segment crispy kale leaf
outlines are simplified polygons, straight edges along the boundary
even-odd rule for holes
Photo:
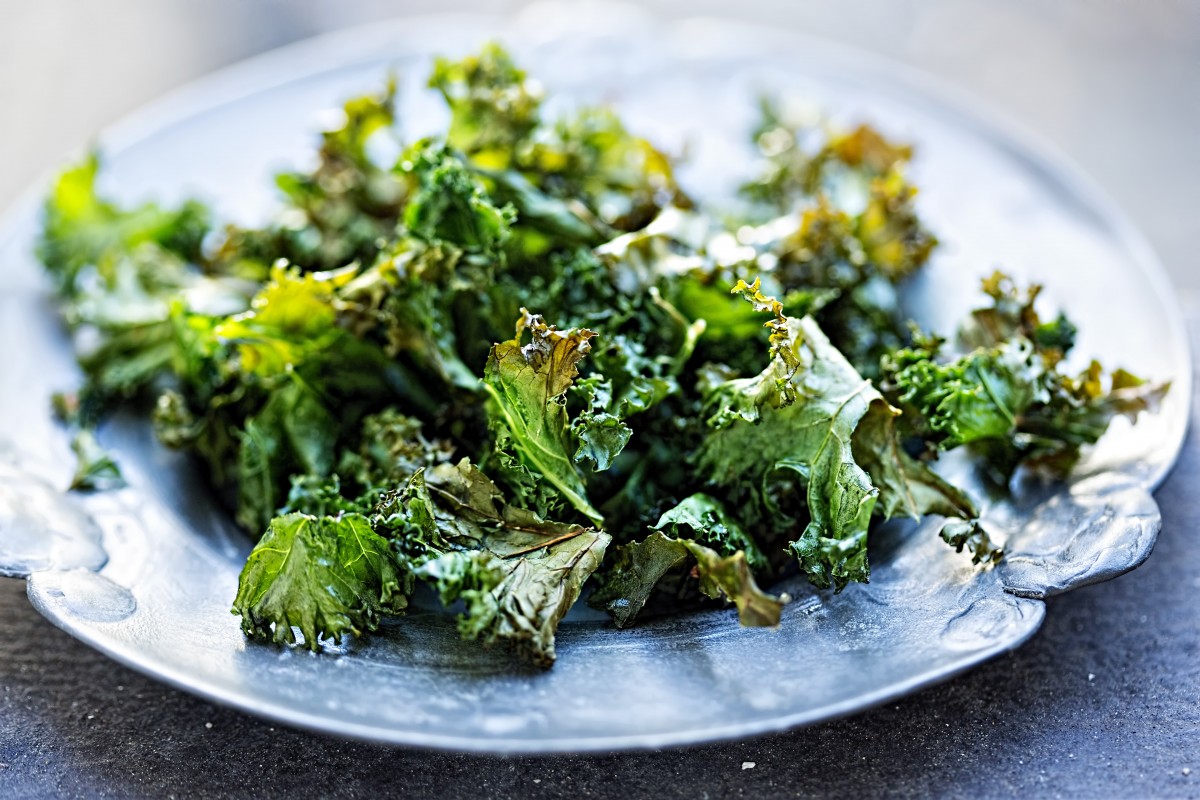
[[[559,623],[578,598],[583,584],[601,562],[608,539],[603,533],[586,531],[552,545],[524,551],[503,545],[502,540],[494,538],[486,550],[452,551],[422,566],[416,574],[425,579],[434,579],[443,602],[466,601],[468,609],[459,619],[459,630],[466,638],[479,640],[486,644],[503,642],[514,648],[517,653],[537,666],[550,668],[556,659],[555,634]]]
[[[758,284],[735,286],[756,309],[771,312],[771,363],[756,377],[724,381],[711,389],[708,400],[710,432],[696,456],[700,472],[745,512],[748,521],[766,528],[769,538],[776,541],[806,517],[801,537],[787,545],[815,586],[842,588],[850,581],[866,581],[869,574],[866,547],[868,529],[878,499],[883,517],[941,514],[973,520],[978,514],[967,497],[905,453],[890,421],[896,413],[870,383],[861,377],[831,344],[811,318],[791,319],[783,314],[781,304],[762,294]]]
[[[321,134],[315,169],[307,172],[284,172],[275,177],[288,207],[273,225],[261,230],[228,226],[210,261],[222,270],[250,276],[262,275],[279,257],[306,270],[328,270],[342,267],[353,261],[369,264],[378,252],[380,242],[391,238],[405,197],[405,186],[395,173],[375,161],[371,145],[386,135],[395,123],[395,81],[390,79],[381,93],[348,99]]]
[[[511,235],[512,209],[495,205],[461,160],[443,145],[428,139],[410,147],[401,157],[399,168],[409,186],[409,201],[405,207],[402,224],[392,241],[382,248],[375,262],[337,290],[337,324],[381,349],[406,374],[403,383],[410,402],[429,410],[463,392],[477,393],[479,362],[470,323],[480,319],[480,299],[494,283],[505,264],[505,244]],[[441,380],[429,382],[430,374]]]
[[[69,487],[73,490],[108,490],[122,487],[126,485],[120,469],[112,457],[100,444],[93,430],[87,427],[76,431],[72,438],[71,448],[77,459],[77,466]]]
[[[783,212],[791,210],[798,203],[821,194],[838,196],[863,187],[900,169],[912,158],[913,150],[910,146],[890,142],[871,126],[861,125],[848,132],[827,132],[822,136],[816,126],[766,97],[760,100],[760,117],[751,137],[764,165],[762,173],[742,186],[742,193],[749,198]],[[810,145],[815,139],[821,143],[815,148]]]
[[[585,484],[575,462],[569,422],[563,397],[578,374],[577,363],[589,352],[594,332],[586,329],[558,330],[523,308],[513,340],[494,345],[485,367],[484,384],[490,399],[488,411],[502,473],[506,481],[540,512],[554,510],[559,496],[593,522],[600,522],[601,514],[589,503]],[[531,341],[522,345],[523,333],[531,333]]]
[[[699,473],[720,490],[730,504],[746,508],[753,523],[769,526],[775,536],[785,535],[807,510],[809,520],[800,537],[788,545],[813,584],[841,588],[850,580],[867,581],[866,543],[868,527],[878,493],[866,472],[853,459],[851,437],[877,393],[830,344],[811,318],[787,321],[786,359],[775,355],[766,370],[753,378],[729,380],[713,388],[708,401],[712,430],[699,449],[696,461]]]
[[[931,514],[972,519],[978,516],[978,509],[969,497],[930,469],[926,463],[910,455],[904,448],[897,422],[902,412],[876,397],[856,429],[852,441],[852,448],[856,461],[871,475],[873,483],[880,489],[880,509],[885,519],[904,517],[915,519]]]
[[[592,603],[609,611],[620,628],[630,625],[654,593],[686,594],[692,581],[703,596],[713,600],[728,600],[736,605],[742,624],[749,626],[773,626],[779,623],[782,600],[760,591],[753,574],[767,570],[769,563],[753,540],[717,499],[702,493],[695,493],[664,513],[654,527],[656,531],[642,541],[621,546],[600,588],[593,594]]]
[[[672,571],[694,575],[704,596],[714,600],[726,600],[736,605],[741,624],[752,627],[778,626],[783,604],[781,600],[763,592],[756,584],[745,552],[740,550],[725,556],[711,548],[689,539],[671,537],[657,530],[641,542],[624,545],[618,549],[615,560],[602,585],[593,595],[592,602],[610,612],[619,628],[631,625],[652,594]]]
[[[475,253],[494,260],[500,258],[500,247],[509,236],[509,229],[515,218],[511,208],[495,206],[480,183],[448,148],[427,140],[412,146],[400,161],[400,171],[411,180],[411,196],[404,210],[403,221],[408,233],[429,244],[448,243],[468,253]]]
[[[107,404],[133,398],[170,368],[174,347],[170,317],[174,305],[207,305],[228,312],[244,309],[249,292],[244,285],[215,276],[204,276],[195,264],[209,226],[207,209],[191,200],[174,209],[165,209],[153,203],[124,207],[96,193],[99,158],[93,153],[81,164],[62,173],[44,207],[44,224],[37,251],[63,298],[64,319],[76,331],[79,359],[88,380],[83,392],[89,404]]]
[[[647,226],[666,205],[689,207],[691,203],[676,184],[670,159],[645,139],[632,135],[613,111],[606,108],[584,108],[558,122],[522,154],[521,166],[527,176],[551,196],[576,199],[583,202],[591,214],[616,231],[634,231]]]
[[[578,243],[602,241],[606,232],[636,230],[648,224],[666,204],[690,205],[675,183],[670,159],[646,140],[631,134],[617,115],[608,108],[585,107],[550,124],[541,123],[541,91],[497,44],[488,44],[479,53],[456,62],[438,59],[428,85],[440,91],[452,114],[446,142],[466,155],[473,165],[494,182],[497,195],[513,203],[534,228]]]
[[[275,268],[272,279],[254,299],[249,311],[223,320],[211,328],[209,335],[222,345],[235,347],[237,354],[230,393],[255,396],[258,402],[239,404],[236,408],[247,415],[233,423],[232,439],[236,441],[238,519],[246,528],[261,530],[284,503],[291,474],[326,476],[335,468],[337,444],[370,406],[396,396],[398,378],[383,352],[337,324],[337,288],[349,280],[351,273],[301,273]],[[230,421],[212,420],[214,432],[224,428]]]
[[[617,456],[622,452],[632,436],[632,429],[623,421],[621,416],[610,411],[614,406],[612,381],[593,376],[572,386],[583,399],[584,408],[572,422],[571,429],[579,444],[572,459],[579,464],[591,462],[593,471],[602,472],[610,468]]]
[[[906,344],[895,286],[924,266],[938,242],[920,220],[915,209],[916,190],[904,176],[913,148],[891,142],[867,125],[848,132],[820,132],[811,124],[796,124],[783,109],[764,100],[761,120],[752,137],[767,167],[761,176],[743,187],[743,194],[759,205],[783,214],[741,237],[766,251],[777,266],[775,293],[819,289],[834,293],[813,315],[825,332],[862,375],[875,379],[881,356]]]
[[[465,459],[457,464],[444,464],[415,474],[403,492],[384,502],[379,512],[380,526],[392,539],[394,547],[415,565],[416,576],[434,584],[444,602],[464,601],[468,608],[458,620],[462,635],[488,643],[504,642],[535,664],[548,668],[555,660],[555,632],[559,623],[578,597],[584,583],[601,563],[610,536],[587,526],[545,521],[532,512],[507,504],[497,486]]]
[[[83,397],[73,393],[57,393],[52,396],[52,410],[57,420],[69,429],[72,435],[70,446],[77,459],[76,469],[69,486],[70,490],[107,490],[123,487],[125,483],[122,473],[113,458],[101,445],[96,437],[95,428],[99,411],[93,398]]]
[[[966,546],[974,563],[996,563],[1002,556],[1002,550],[993,543],[978,518],[980,512],[968,495],[933,471],[927,463],[912,456],[905,450],[903,437],[897,426],[900,411],[886,402],[874,401],[856,430],[852,442],[852,449],[855,459],[868,473],[879,490],[879,501],[875,512],[884,519],[903,518],[917,519],[931,514],[947,518],[939,534],[960,553]]]
[[[273,520],[267,532],[251,554],[241,574],[233,611],[242,617],[242,627],[246,635],[282,643],[296,643],[298,630],[308,648],[318,650],[321,639],[336,641],[346,634],[357,635],[377,629],[381,617],[405,610],[413,579],[391,553],[386,541],[374,532],[367,517],[351,514],[338,517],[316,517],[294,513]]]
[[[251,530],[262,529],[284,503],[285,491],[290,475],[297,474],[320,476],[327,475],[333,467],[338,426],[332,414],[307,386],[299,382],[289,382],[273,392],[261,410],[245,420],[238,452],[238,521]]]
[[[516,66],[507,52],[496,43],[483,46],[479,54],[454,62],[441,58],[436,60],[428,85],[441,93],[452,113],[447,138],[448,143],[486,168],[505,168],[511,164],[515,152],[539,124],[540,92],[526,77],[525,72]]]
[[[38,245],[38,255],[64,296],[72,299],[82,292],[92,292],[91,276],[112,268],[113,262],[128,258],[143,245],[163,251],[185,261],[197,260],[202,239],[209,230],[209,214],[205,207],[194,201],[185,202],[177,209],[166,209],[151,203],[125,209],[97,194],[95,185],[100,165],[99,156],[93,152],[80,164],[63,172],[58,178],[44,208],[42,235]]]
[[[963,329],[963,342],[974,349],[958,357],[946,356],[944,340],[919,334],[912,347],[898,351],[884,360],[884,384],[895,403],[904,409],[917,436],[933,449],[947,450],[966,445],[980,452],[988,473],[999,485],[1006,485],[1021,465],[1059,477],[1065,476],[1079,459],[1081,447],[1096,443],[1117,414],[1134,419],[1140,412],[1155,409],[1170,385],[1149,383],[1120,369],[1108,376],[1095,361],[1075,377],[1062,371],[1063,359],[1073,345],[1074,328],[1064,316],[1043,324],[1034,308],[1038,286],[1022,295],[1006,277],[997,273],[983,283],[993,305],[974,312]]]
[[[755,570],[763,570],[767,565],[767,560],[754,541],[721,503],[715,498],[703,493],[692,494],[663,514],[653,527],[677,538],[686,538],[706,547],[723,556],[730,556],[742,551],[749,566]]]

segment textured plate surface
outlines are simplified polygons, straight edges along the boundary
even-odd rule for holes
[[[1005,126],[892,65],[813,41],[709,19],[664,24],[625,6],[574,4],[533,8],[514,19],[423,17],[315,40],[244,63],[171,95],[103,137],[107,190],[129,199],[200,194],[226,216],[251,221],[271,209],[270,172],[304,158],[319,111],[378,84],[389,67],[403,78],[402,124],[410,136],[438,129],[445,115],[420,85],[431,54],[463,54],[488,38],[501,38],[562,103],[606,101],[617,105],[633,129],[690,158],[679,177],[702,196],[721,197],[751,168],[745,140],[757,94],[766,91],[803,101],[845,122],[868,120],[919,147],[913,178],[922,189],[921,209],[944,244],[906,302],[922,323],[946,331],[975,300],[978,277],[999,265],[1047,284],[1046,303],[1067,305],[1083,333],[1077,350],[1176,383],[1163,411],[1133,427],[1120,421],[1085,460],[1071,486],[1037,487],[987,510],[991,528],[1008,537],[1009,557],[999,569],[981,573],[919,525],[893,525],[872,538],[873,581],[832,597],[797,582],[780,587],[794,597],[778,630],[740,629],[732,613],[716,611],[658,620],[621,632],[579,609],[560,628],[558,665],[548,673],[527,672],[500,654],[459,642],[446,613],[423,603],[372,640],[320,655],[246,643],[228,609],[249,543],[217,508],[191,464],[157,446],[144,423],[119,418],[101,432],[131,482],[124,491],[83,497],[62,495],[72,464],[65,437],[49,419],[47,394],[77,381],[70,350],[29,251],[37,226],[35,197],[9,214],[0,236],[0,433],[0,574],[27,577],[30,600],[54,623],[125,663],[204,696],[280,720],[331,732],[410,745],[501,751],[595,750],[669,745],[754,734],[848,714],[950,676],[1026,640],[1041,624],[1046,596],[1119,575],[1147,558],[1161,523],[1149,490],[1170,470],[1186,432],[1191,371],[1182,324],[1160,267],[1137,235],[1085,182]]]

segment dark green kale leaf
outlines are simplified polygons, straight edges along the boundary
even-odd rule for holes
[[[582,407],[574,417],[572,429],[580,443],[575,460],[591,460],[599,473],[609,468],[630,441],[634,425],[644,426],[649,413],[669,398],[678,398],[682,391],[680,379],[704,329],[704,321],[692,322],[662,297],[655,286],[637,295],[619,295],[612,298],[608,309],[592,318],[611,332],[608,336],[595,340],[589,360],[593,372],[572,386],[571,395]]]
[[[882,400],[875,400],[854,433],[852,448],[855,459],[868,473],[880,494],[875,513],[883,519],[903,518],[918,519],[928,515],[938,515],[946,518],[939,534],[960,553],[967,546],[974,563],[997,563],[1003,555],[1001,548],[994,544],[979,521],[979,510],[967,494],[936,473],[929,464],[910,455],[904,448],[904,437],[896,423],[902,412]]]
[[[722,556],[730,556],[742,551],[750,568],[756,571],[766,570],[768,566],[767,560],[757,545],[720,501],[704,492],[691,495],[663,514],[653,527],[676,538],[691,540],[712,550]]]
[[[461,160],[442,145],[427,139],[408,149],[398,167],[410,185],[403,223],[392,243],[383,248],[375,263],[337,290],[337,323],[379,346],[386,355],[403,363],[409,372],[409,388],[424,387],[426,397],[409,397],[418,405],[433,407],[460,394],[479,392],[478,370],[484,358],[470,346],[473,323],[480,319],[481,301],[506,266],[505,243],[509,240],[514,219],[511,207],[494,205],[480,181],[468,171]],[[431,373],[441,377],[443,386],[428,383],[423,377]]]
[[[388,408],[363,419],[358,453],[343,455],[339,471],[352,477],[363,487],[405,482],[420,469],[449,461],[454,448],[448,442],[428,438],[419,419],[403,414],[394,408]]]
[[[896,422],[902,412],[877,397],[853,434],[852,446],[856,461],[868,472],[880,492],[879,509],[885,519],[904,517],[915,519],[931,514],[968,519],[977,518],[979,512],[972,500],[963,492],[932,471],[926,463],[911,456],[905,449]]]
[[[1022,295],[1005,275],[996,274],[984,282],[985,291],[992,297],[993,305],[973,312],[963,330],[963,342],[976,348],[959,357],[947,356],[943,339],[917,334],[912,347],[900,350],[883,360],[884,386],[893,402],[905,410],[912,431],[930,447],[944,451],[966,445],[980,452],[989,474],[999,485],[1007,485],[1016,469],[1022,465],[1063,478],[1079,459],[1082,447],[1097,442],[1115,416],[1124,415],[1134,420],[1139,413],[1156,408],[1170,384],[1150,383],[1119,369],[1108,377],[1096,361],[1076,377],[1062,372],[1062,360],[1074,342],[1074,326],[1064,317],[1042,324],[1033,306],[1038,293],[1037,287]]]
[[[447,441],[426,438],[421,420],[404,414],[392,407],[362,419],[357,449],[344,449],[332,474],[292,474],[287,506],[280,513],[301,512],[316,516],[356,513],[372,516],[384,500],[397,486],[406,484],[418,472],[450,461],[454,449]]]
[[[498,594],[506,578],[505,563],[487,550],[452,550],[426,561],[417,568],[416,575],[434,587],[442,604],[448,607],[461,602],[465,610],[458,615],[456,622],[459,633],[466,640],[480,640],[491,643],[502,638],[500,631],[502,616]]]
[[[632,435],[632,430],[620,417],[609,410],[614,406],[612,383],[598,375],[575,383],[572,389],[583,398],[584,408],[571,422],[571,430],[579,443],[573,458],[576,463],[582,464],[590,461],[594,472],[603,472],[609,468],[628,443]]]
[[[771,363],[756,377],[723,381],[709,390],[710,425],[714,427],[696,455],[699,470],[741,508],[749,524],[766,527],[770,539],[776,540],[807,515],[802,535],[788,546],[813,584],[842,589],[849,581],[867,581],[869,572],[866,555],[867,535],[873,512],[885,518],[938,514],[973,524],[979,514],[968,497],[904,451],[894,420],[899,412],[834,349],[812,318],[792,319],[784,314],[780,302],[762,294],[758,283],[734,287],[756,310],[769,312]],[[993,558],[989,542],[977,537],[977,560]]]
[[[1050,400],[1043,363],[1030,341],[1019,337],[986,350],[980,348],[956,360],[942,360],[943,341],[935,338],[917,337],[912,348],[899,351],[887,361],[888,385],[899,389],[898,400],[920,415],[929,433],[927,438],[943,450],[981,441],[1007,439],[1014,431],[1018,418],[1036,403],[1044,403]]]
[[[324,476],[332,471],[339,426],[332,414],[310,388],[299,382],[289,382],[274,390],[263,407],[244,421],[238,453],[238,522],[250,530],[262,530],[284,504],[289,476],[296,474]]]
[[[546,546],[529,545],[524,548],[505,547],[503,539],[493,537],[485,550],[448,553],[416,570],[419,577],[434,580],[444,603],[461,599],[467,602],[467,612],[460,617],[459,629],[465,638],[480,640],[485,644],[503,642],[537,666],[548,668],[555,662],[555,633],[559,623],[578,598],[584,583],[602,561],[608,537],[596,531],[587,531]]]
[[[643,541],[621,546],[611,568],[606,572],[603,582],[591,598],[592,603],[609,611],[619,627],[629,627],[668,574],[682,572],[694,575],[704,596],[714,600],[726,600],[736,605],[741,623],[753,627],[771,627],[779,624],[783,601],[758,589],[745,551],[739,550],[727,556],[690,539],[675,539],[657,530]]]
[[[464,264],[462,251],[447,243],[429,244],[407,237],[399,240],[384,252],[374,266],[357,277],[337,294],[338,323],[376,346],[387,356],[404,365],[409,379],[405,383],[410,402],[431,409],[438,404],[433,398],[448,392],[473,392],[478,390],[478,377],[464,361],[453,313],[453,303],[457,296],[472,296],[476,285],[487,284],[482,274],[471,275],[460,270]],[[435,375],[441,383],[416,380],[417,375]]]
[[[435,244],[445,242],[470,253],[476,253],[493,260],[500,258],[500,248],[507,238],[516,216],[510,207],[496,207],[479,181],[449,149],[430,140],[426,140],[413,145],[401,158],[399,169],[411,182],[410,198],[404,209],[403,220],[406,230],[424,242]]]
[[[381,616],[403,612],[412,588],[412,578],[393,554],[387,542],[373,531],[367,518],[353,513],[339,517],[314,517],[297,513],[276,518],[249,557],[240,577],[232,612],[242,617],[242,628],[247,636],[271,640],[281,644],[298,642],[297,630],[308,648],[318,650],[321,640],[336,641],[346,634],[357,636],[377,629]]]
[[[582,201],[572,198],[555,197],[537,186],[530,178],[515,169],[491,170],[472,164],[473,171],[492,185],[491,193],[498,199],[510,205],[516,210],[519,224],[516,228],[519,243],[514,249],[524,257],[533,259],[562,247],[589,246],[599,245],[611,237],[613,230],[595,215]]]
[[[237,453],[238,520],[251,530],[261,530],[284,503],[291,474],[330,475],[337,460],[337,443],[350,436],[365,413],[404,394],[404,381],[383,351],[338,324],[338,291],[354,276],[350,270],[334,273],[300,273],[276,267],[271,280],[253,300],[250,311],[221,320],[206,332],[221,346],[236,349],[231,388],[223,396],[240,395],[254,400],[227,406],[238,415],[232,421],[216,421],[216,431],[231,425]]]
[[[648,604],[656,611],[692,606],[700,599],[727,600],[737,606],[742,624],[750,626],[772,626],[778,624],[784,598],[777,598],[760,591],[754,576],[773,575],[772,566],[751,536],[744,530],[736,517],[716,497],[696,492],[664,511],[653,526],[656,532],[642,540],[621,545],[589,602],[610,612],[619,627],[629,627]]]

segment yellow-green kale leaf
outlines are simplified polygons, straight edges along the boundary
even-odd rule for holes
[[[296,643],[296,628],[310,649],[317,650],[322,639],[335,641],[346,634],[359,635],[376,629],[382,616],[405,610],[413,579],[393,554],[387,541],[374,532],[367,517],[351,513],[340,517],[315,517],[297,513],[276,518],[251,554],[241,574],[232,612],[242,617],[242,630],[249,636],[284,643]]]

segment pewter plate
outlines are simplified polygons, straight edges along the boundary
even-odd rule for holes
[[[976,298],[977,278],[998,265],[1047,284],[1047,304],[1066,303],[1083,332],[1078,350],[1176,383],[1161,413],[1131,426],[1121,421],[1087,457],[1071,485],[1025,489],[1016,500],[988,504],[987,521],[1007,542],[1009,554],[1001,568],[982,572],[938,541],[929,526],[891,526],[872,538],[873,580],[833,597],[797,581],[778,587],[794,597],[778,630],[742,629],[731,612],[715,611],[655,620],[629,631],[616,631],[600,616],[578,608],[560,628],[558,665],[538,673],[458,639],[446,613],[427,601],[365,643],[348,643],[320,655],[247,643],[228,609],[249,542],[220,510],[191,464],[159,447],[143,422],[119,418],[101,432],[130,480],[127,490],[87,496],[63,496],[72,464],[65,437],[49,418],[47,395],[78,380],[68,344],[31,254],[41,187],[0,226],[0,519],[0,574],[27,578],[30,601],[53,623],[127,665],[205,697],[287,723],[381,742],[480,751],[583,751],[679,745],[774,731],[848,714],[948,678],[1028,639],[1043,620],[1046,596],[1119,575],[1147,558],[1161,523],[1150,491],[1172,466],[1186,431],[1192,376],[1181,319],[1159,264],[1134,230],[1058,157],[919,76],[868,56],[791,35],[704,18],[666,23],[623,5],[535,6],[517,17],[424,17],[326,37],[245,62],[171,95],[103,136],[107,189],[126,199],[200,194],[226,216],[249,222],[271,209],[270,172],[304,158],[320,111],[378,84],[389,68],[403,78],[402,120],[410,136],[438,128],[445,116],[420,84],[432,54],[463,54],[490,37],[504,40],[563,104],[603,101],[615,104],[634,129],[689,157],[680,178],[704,198],[721,198],[752,168],[745,139],[758,93],[773,92],[844,122],[869,120],[918,146],[915,174],[922,211],[944,242],[927,273],[907,295],[908,308],[923,324],[947,331]]]

